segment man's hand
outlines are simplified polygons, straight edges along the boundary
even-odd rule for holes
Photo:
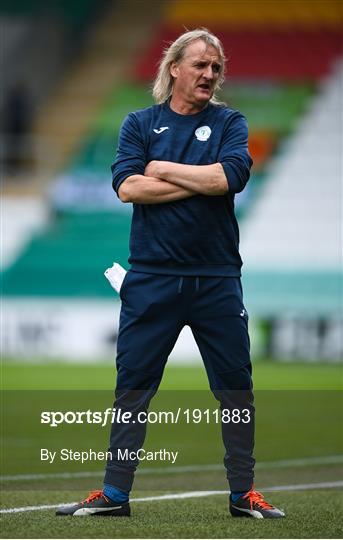
[[[209,165],[190,165],[182,164],[166,161],[159,161],[155,160],[148,163],[145,169],[145,175],[163,180],[176,185],[185,189],[193,191],[199,194],[214,196],[223,195],[228,192],[228,182],[222,166],[219,162]]]

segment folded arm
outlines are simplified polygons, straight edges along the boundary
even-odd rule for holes
[[[118,192],[119,197],[122,202],[128,202],[140,204],[160,204],[180,200],[194,196],[196,193],[190,189],[186,189],[178,185],[151,176],[147,176],[136,174],[128,177],[120,186]]]
[[[190,165],[182,164],[166,161],[151,161],[147,166],[145,170],[145,175],[158,178],[181,188],[205,195],[213,196],[218,195],[223,195],[228,192],[228,182],[223,168],[220,162],[209,165]]]

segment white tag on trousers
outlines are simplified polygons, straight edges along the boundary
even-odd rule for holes
[[[105,277],[107,278],[111,285],[116,291],[119,294],[124,279],[126,274],[126,270],[119,264],[117,263],[113,263],[113,266],[107,269],[104,273]]]

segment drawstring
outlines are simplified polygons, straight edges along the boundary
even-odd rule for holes
[[[183,282],[183,277],[180,277],[178,288],[178,294],[181,294],[182,290]]]
[[[199,277],[196,277],[195,288],[196,292],[199,292],[199,287],[200,281]]]

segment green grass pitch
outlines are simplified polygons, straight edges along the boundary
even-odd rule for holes
[[[343,503],[340,481],[342,477],[342,372],[339,366],[322,364],[256,362],[254,375],[257,413],[256,450],[256,484],[274,504],[285,509],[287,516],[284,520],[239,520],[231,518],[227,511],[227,494],[218,494],[182,499],[147,501],[132,501],[132,518],[56,518],[53,509],[1,514],[1,538],[336,538],[341,536],[340,519]],[[100,489],[104,462],[41,463],[38,454],[39,447],[107,450],[109,427],[74,425],[52,428],[40,425],[39,414],[43,407],[47,410],[102,410],[111,405],[115,375],[113,367],[108,364],[95,365],[4,362],[2,368],[2,424],[3,428],[1,509],[8,509],[73,502],[85,497],[90,489]],[[175,471],[170,463],[156,462],[142,463],[135,482],[132,499],[200,491],[225,491],[227,487],[222,461],[223,453],[219,425],[202,423],[195,426],[181,422],[176,425],[148,425],[146,449],[168,448],[180,451]],[[216,402],[208,391],[204,370],[197,366],[169,366],[166,371],[160,393],[153,399],[151,410],[171,410],[178,406],[216,409]],[[281,488],[269,493],[268,488]]]

